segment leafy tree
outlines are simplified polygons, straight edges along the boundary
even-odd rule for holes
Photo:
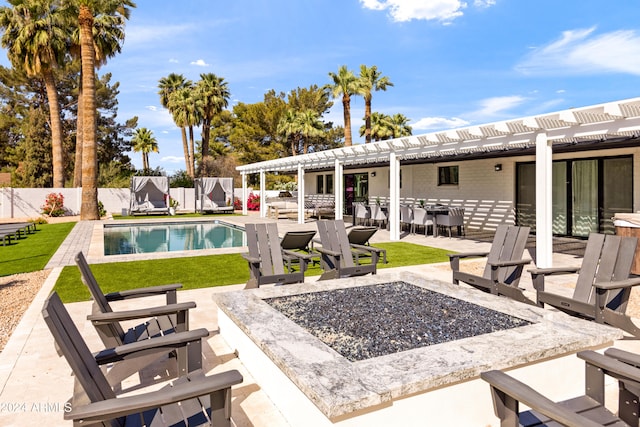
[[[24,69],[29,76],[36,76],[43,79],[46,89],[49,106],[52,144],[53,178],[53,187],[63,187],[65,182],[64,171],[63,144],[60,108],[54,75],[54,69],[64,63],[68,45],[68,27],[58,3],[54,0],[7,0],[12,7],[0,7],[0,26],[4,31],[1,41],[3,47],[8,49],[8,56],[14,67]]]
[[[142,153],[143,169],[149,169],[149,163],[148,156],[150,152],[158,152],[158,146],[156,138],[153,135],[152,131],[144,127],[135,130],[134,136],[132,140],[133,146],[133,151]]]
[[[402,114],[398,113],[391,116],[390,123],[391,127],[393,130],[393,138],[395,138],[412,135],[412,128],[408,125],[409,119]]]
[[[333,96],[335,98],[342,96],[344,123],[344,130],[345,146],[352,146],[351,118],[350,103],[352,95],[360,94],[360,81],[353,72],[347,69],[346,65],[344,65],[339,68],[338,73],[329,72],[329,75],[333,82],[333,84],[329,86]]]
[[[365,103],[365,135],[365,143],[371,143],[371,110],[372,92],[380,90],[386,91],[386,88],[393,85],[389,78],[381,75],[383,74],[377,70],[377,66],[368,67],[365,65],[361,65],[359,78],[360,82],[359,93],[364,97]]]
[[[412,135],[412,130],[408,123],[409,119],[401,114],[396,114],[391,116],[376,112],[373,112],[371,120],[372,125],[371,134],[374,140],[377,141]],[[364,124],[360,129],[360,135],[362,136],[366,132],[366,128]]]

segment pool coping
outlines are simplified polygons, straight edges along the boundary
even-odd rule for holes
[[[231,344],[235,338],[225,335],[222,318],[227,318],[261,350],[308,398],[327,418],[335,420],[363,410],[369,410],[402,398],[478,378],[480,373],[492,369],[510,369],[566,356],[581,350],[605,347],[624,335],[619,329],[571,317],[563,313],[546,310],[468,288],[430,279],[410,272],[394,272],[371,276],[288,286],[270,287],[217,294],[213,297],[219,309],[219,320],[223,337]],[[350,362],[262,300],[266,298],[389,282],[400,280],[471,302],[478,305],[531,321],[532,325],[492,333],[490,341],[483,335],[355,362]]]

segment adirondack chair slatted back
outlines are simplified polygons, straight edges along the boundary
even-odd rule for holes
[[[322,220],[317,222],[318,231],[321,241],[322,246],[330,250],[341,253],[341,265],[347,267],[354,267],[355,265],[351,251],[351,248],[343,220],[335,220],[331,221],[327,220]]]
[[[42,312],[45,322],[50,330],[59,349],[69,364],[78,382],[91,402],[96,402],[108,399],[115,398],[115,394],[82,337],[57,293],[53,292],[46,300]]]
[[[594,283],[624,280],[628,278],[634,258],[638,238],[592,233],[589,236],[573,297],[577,301],[595,303],[595,294]],[[610,291],[607,300],[607,306],[613,301],[617,305],[626,304],[629,298],[623,298],[625,292],[630,293],[630,287],[617,291]],[[626,307],[615,307],[624,310]]]
[[[247,243],[250,256],[261,259],[260,267],[262,274],[268,276],[285,274],[284,267],[284,262],[279,241],[280,241],[276,223],[268,223],[264,224],[246,224]]]
[[[503,261],[511,261],[521,259],[526,245],[528,236],[530,231],[530,227],[523,227],[508,225],[500,225],[497,228],[487,261],[483,277],[489,279],[491,278],[491,267],[489,263]],[[523,269],[520,265],[513,267],[506,267],[499,269],[498,278],[501,283],[516,285],[520,278],[519,270]]]
[[[81,274],[81,280],[86,285],[90,292],[93,300],[93,312],[106,313],[114,312],[113,311],[102,290],[98,284],[82,252],[78,252],[75,258],[76,263]],[[109,329],[109,336],[119,340],[119,345],[123,344],[125,333],[119,322],[113,322],[102,326]]]

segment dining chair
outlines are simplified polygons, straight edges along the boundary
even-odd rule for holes
[[[458,236],[465,236],[464,227],[464,208],[460,207],[450,207],[448,214],[438,214],[436,217],[436,222],[437,226],[444,229],[448,229],[449,238],[453,237],[452,236],[452,228],[455,227],[457,228]]]
[[[413,210],[412,206],[406,205],[401,205],[400,208],[400,220],[401,230],[403,226],[408,226],[410,231],[411,231],[412,224],[413,218]]]
[[[368,225],[371,216],[370,212],[364,203],[359,202],[353,203],[353,207],[354,217],[353,224],[358,226],[358,220],[362,220],[363,225]]]
[[[428,227],[432,227],[432,232],[434,232],[433,228],[434,224],[434,219],[433,215],[429,214],[425,208],[418,207],[413,209],[412,233],[416,233],[415,232],[416,227],[424,227],[424,234],[427,235]]]

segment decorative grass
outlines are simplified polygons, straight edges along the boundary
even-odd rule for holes
[[[247,263],[239,254],[225,254],[193,257],[97,264],[92,264],[91,268],[104,293],[128,289],[180,282],[185,290],[245,283],[250,278]],[[379,269],[447,261],[450,251],[403,242],[392,242],[373,245],[387,250],[388,264],[378,263]],[[54,288],[65,303],[90,300],[89,292],[81,281],[78,269],[74,265],[64,268]],[[309,266],[305,276],[318,276],[321,272],[320,265]]]
[[[75,225],[75,222],[65,222],[67,223],[49,224],[37,224],[37,230],[33,233],[27,234],[26,237],[16,240],[12,239],[11,243],[6,246],[0,246],[0,276],[4,276],[21,273],[43,270],[50,259]]]

